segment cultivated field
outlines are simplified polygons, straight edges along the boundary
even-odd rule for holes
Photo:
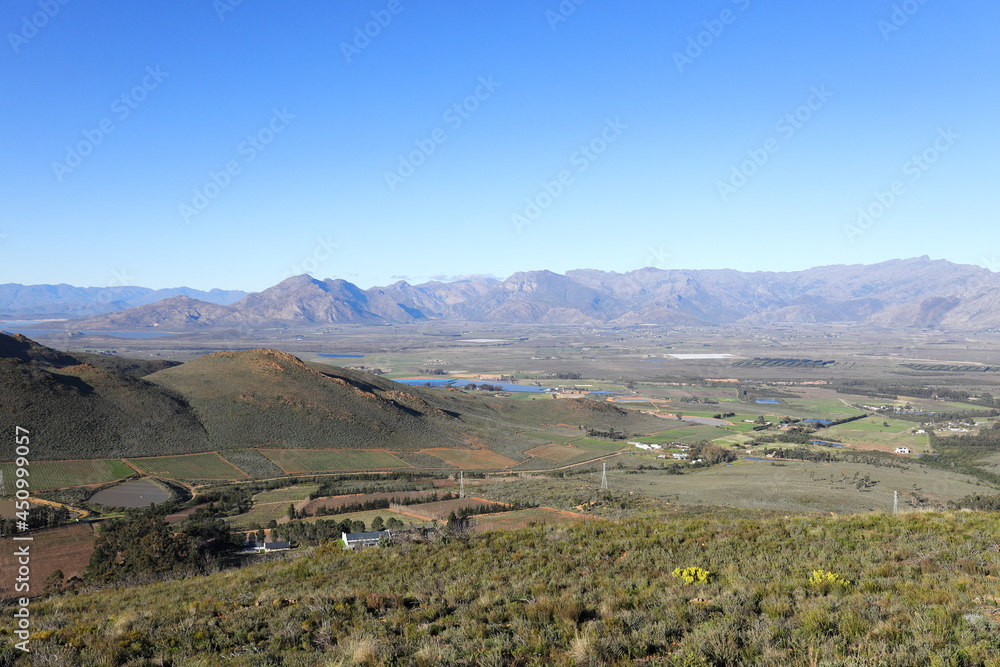
[[[259,449],[262,454],[287,473],[318,472],[344,472],[366,470],[387,470],[412,467],[388,451],[378,450],[305,450]]]
[[[559,444],[552,443],[533,448],[524,452],[528,456],[543,458],[558,462],[565,463],[570,461],[585,453],[585,450],[569,445]]]
[[[129,477],[137,473],[120,460],[112,459],[83,461],[31,461],[29,468],[31,489],[35,491],[105,483]],[[9,494],[14,491],[13,482],[16,478],[14,464],[4,462],[0,467],[0,472],[6,482],[6,490]]]
[[[318,490],[319,486],[314,484],[302,484],[265,491],[254,495],[253,500],[255,504],[260,504],[276,502],[298,502],[307,499],[310,495]]]
[[[263,504],[255,504],[249,512],[226,518],[226,522],[234,528],[241,529],[255,529],[266,526],[271,520],[282,523],[288,520],[288,510],[289,502],[276,502]]]
[[[321,521],[330,521],[339,522],[343,520],[360,521],[364,522],[366,529],[371,529],[372,523],[376,516],[381,516],[384,522],[390,518],[396,518],[403,522],[406,527],[429,525],[430,521],[412,516],[407,514],[386,509],[375,510],[331,515],[320,516],[304,521],[306,522]]]
[[[30,544],[31,554],[39,556],[31,558],[30,567],[30,592],[15,592],[14,584],[18,574],[18,560],[9,554],[13,552],[13,543],[5,539],[5,544],[10,550],[0,561],[0,598],[22,597],[21,596],[35,597],[44,593],[44,585],[49,576],[57,570],[63,571],[64,581],[74,577],[82,577],[94,548],[94,532],[91,524],[76,523],[31,533],[33,540]]]
[[[500,507],[500,503],[480,498],[468,498],[428,503],[423,503],[405,506],[400,510],[428,521],[447,519],[452,512],[457,513],[464,509],[475,508],[485,505]]]
[[[430,489],[421,491],[405,491],[346,495],[318,498],[309,502],[303,510],[310,514],[315,514],[318,509],[335,509],[372,501],[383,500],[394,502],[406,499],[415,499],[424,498],[436,495],[441,496],[444,492]]]
[[[484,470],[513,467],[519,462],[486,449],[472,450],[433,448],[420,450],[421,453],[430,455],[458,468],[468,470],[480,469]]]
[[[740,459],[732,464],[694,471],[681,475],[670,475],[656,471],[645,471],[639,474],[624,476],[608,474],[613,486],[673,502],[685,504],[713,505],[798,512],[847,512],[892,511],[894,491],[899,491],[901,510],[914,494],[933,503],[943,503],[983,491],[974,478],[964,475],[925,468],[915,464],[904,464],[904,469],[845,462],[819,463],[791,461],[753,461]],[[875,484],[869,488],[859,491],[856,481],[866,476]]]
[[[237,468],[214,453],[209,453],[143,458],[127,459],[128,463],[145,474],[169,479],[192,480],[226,480],[247,478],[247,474]]]

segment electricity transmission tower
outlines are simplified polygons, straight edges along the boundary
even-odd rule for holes
[[[599,487],[603,490],[608,490],[608,483],[606,471],[606,462],[603,461],[601,486]]]
[[[464,471],[460,471],[460,486],[459,497],[464,500]]]

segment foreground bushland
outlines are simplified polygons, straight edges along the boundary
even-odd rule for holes
[[[63,595],[32,603],[33,657],[17,656],[6,637],[3,660],[17,664],[80,665],[558,664],[638,664],[897,665],[1000,665],[1000,514],[989,512],[770,518],[730,512],[660,521],[584,521],[573,525],[541,526],[350,553],[333,543],[284,561],[259,562],[237,570],[142,586]]]

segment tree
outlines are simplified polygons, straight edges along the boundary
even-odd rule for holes
[[[372,520],[371,527],[372,531],[378,531],[383,530],[384,526],[384,519],[379,515]]]
[[[297,515],[294,503],[290,503],[287,510],[287,515],[290,521],[296,519]]]

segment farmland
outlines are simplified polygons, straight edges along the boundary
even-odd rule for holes
[[[238,469],[215,453],[203,453],[186,455],[128,459],[128,463],[144,474],[170,479],[189,480],[225,480],[246,478],[247,474]]]
[[[225,519],[233,528],[242,529],[255,529],[267,526],[270,521],[280,522],[288,520],[288,502],[275,502],[263,504],[255,504],[248,512]]]
[[[35,461],[30,464],[30,480],[32,489],[38,491],[50,489],[107,483],[135,475],[137,473],[122,461],[113,459],[101,459],[99,460],[55,461]],[[0,464],[0,471],[4,480],[16,480],[13,463]]]
[[[443,493],[433,489],[424,490],[389,492],[345,495],[320,498],[310,501],[303,510],[309,514],[314,514],[321,509],[329,511],[366,502],[383,501],[393,502],[408,499],[415,500]]]
[[[458,514],[462,511],[489,505],[495,506],[498,510],[503,506],[493,501],[480,498],[468,497],[467,498],[410,505],[400,508],[407,513],[430,521],[447,519],[452,512]]]
[[[433,448],[421,450],[421,453],[428,454],[458,468],[468,470],[505,468],[515,466],[518,462],[486,449],[472,450]]]
[[[255,504],[260,504],[276,502],[298,502],[309,497],[313,493],[319,489],[318,485],[312,484],[301,484],[265,491],[254,495],[253,500]]]
[[[646,471],[636,475],[609,474],[610,485],[664,500],[683,504],[712,505],[797,512],[831,511],[842,512],[892,511],[893,491],[898,491],[901,504],[919,497],[940,504],[982,491],[973,477],[941,471],[929,473],[919,465],[902,464],[902,468],[880,467],[850,462],[817,463],[794,461],[741,460],[728,465],[718,466],[681,475],[668,475],[655,471]],[[874,484],[867,488],[858,489],[857,481],[867,476]]]
[[[74,577],[82,577],[94,547],[94,531],[90,524],[76,523],[34,532],[30,550],[34,554],[44,554],[43,558],[32,558],[31,563],[31,575],[30,590],[26,592],[16,592],[12,586],[18,576],[18,564],[16,558],[8,556],[0,559],[0,598],[9,598],[26,594],[30,597],[37,597],[45,591],[45,584],[51,575],[58,570],[62,572],[64,581]]]
[[[259,449],[261,453],[279,467],[286,473],[319,472],[329,471],[334,472],[366,470],[388,470],[412,467],[388,451],[378,450],[349,450]]]
[[[430,521],[406,513],[398,512],[387,509],[375,510],[320,516],[313,519],[303,520],[307,523],[315,521],[328,521],[339,522],[345,520],[364,522],[366,528],[370,529],[372,525],[372,521],[377,517],[381,517],[384,521],[390,518],[395,518],[401,521],[405,527],[421,526],[430,525]]]

